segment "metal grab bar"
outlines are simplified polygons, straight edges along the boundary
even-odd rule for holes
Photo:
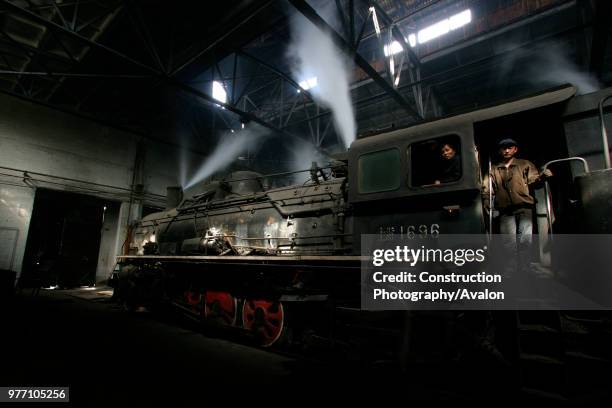
[[[548,224],[549,235],[551,240],[553,239],[553,232],[552,223],[553,225],[552,216],[552,203],[550,191],[548,181],[544,181],[544,185],[546,200],[546,212]]]
[[[603,110],[604,104],[608,99],[612,98],[612,95],[608,95],[600,100],[599,105],[599,114],[601,133],[602,140],[604,152],[605,166],[606,169],[609,169],[611,166],[609,149],[608,145],[607,130],[605,125],[604,114]]]
[[[542,172],[543,172],[547,169],[549,165],[556,163],[570,161],[578,161],[582,163],[584,168],[584,173],[589,173],[590,171],[587,161],[584,158],[580,157],[567,157],[569,158],[558,159],[547,162],[542,168]]]
[[[552,199],[548,181],[544,180],[544,184],[546,200],[546,206],[547,218],[549,226],[549,233],[552,240],[553,235],[552,220]],[[590,171],[587,161],[581,157],[567,157],[569,158],[558,159],[547,162],[542,168],[542,174],[552,164],[563,162],[578,161],[582,163],[584,168],[584,173],[589,173]]]

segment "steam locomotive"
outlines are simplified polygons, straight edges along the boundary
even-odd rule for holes
[[[360,247],[362,234],[436,236],[440,234],[481,234],[492,230],[494,222],[483,209],[481,186],[498,140],[511,136],[519,141],[522,156],[542,167],[554,167],[555,176],[549,184],[535,192],[540,263],[550,262],[545,243],[553,233],[581,232],[608,233],[611,228],[612,179],[607,144],[602,145],[601,128],[605,134],[603,97],[612,96],[612,88],[578,97],[574,86],[566,85],[530,96],[460,114],[356,139],[346,154],[336,155],[330,165],[321,168],[313,162],[308,183],[277,188],[264,188],[268,177],[252,172],[236,172],[222,180],[199,185],[174,207],[142,218],[133,231],[128,253],[119,257],[117,295],[130,307],[168,302],[198,320],[225,327],[241,329],[267,348],[308,332],[323,337],[342,337],[342,333],[356,327],[374,330],[380,326],[355,323],[370,319],[360,308]],[[440,144],[452,143],[460,156],[460,174],[456,180],[434,184]],[[400,338],[407,336],[403,314],[388,314]],[[602,163],[601,150],[606,151],[607,166]],[[585,164],[604,169],[591,172]],[[342,326],[339,321],[353,321]]]

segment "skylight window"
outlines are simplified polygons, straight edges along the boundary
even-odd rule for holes
[[[316,76],[315,76],[299,82],[299,85],[301,89],[306,90],[312,89],[318,85],[318,80]]]
[[[408,37],[408,41],[411,47],[415,47],[417,43],[417,39],[415,34],[410,34]]]
[[[387,58],[390,55],[394,55],[399,53],[403,51],[403,48],[401,44],[397,41],[393,41],[390,45],[385,45],[384,48],[384,54]]]
[[[212,94],[213,98],[222,103],[226,103],[227,101],[227,95],[226,91],[221,83],[217,81],[213,81],[212,84]]]
[[[448,33],[449,31],[457,29],[471,22],[472,17],[470,9],[467,9],[446,19],[440,21],[434,24],[419,30],[417,35],[418,43],[421,44],[441,36]],[[412,43],[409,39],[412,46]]]
[[[438,22],[419,31],[418,34],[418,40],[419,44],[421,44],[443,35],[450,31],[449,26],[449,19],[445,19]]]
[[[422,44],[433,39],[441,36],[453,30],[455,30],[471,22],[472,17],[470,8],[461,12],[422,29],[415,33],[410,34],[406,40],[410,47],[414,47],[418,44]],[[400,53],[404,50],[400,42],[394,40],[389,44],[384,46],[383,52],[386,57]]]
[[[450,30],[454,30],[463,26],[471,22],[471,11],[468,9],[449,18],[449,26]]]

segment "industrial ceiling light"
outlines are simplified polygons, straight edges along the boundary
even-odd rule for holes
[[[222,103],[226,103],[227,101],[227,94],[222,84],[223,83],[221,83],[217,81],[213,81],[212,84],[212,94],[213,98]]]

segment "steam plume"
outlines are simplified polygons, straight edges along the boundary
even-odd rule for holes
[[[577,65],[570,60],[566,52],[559,44],[549,42],[546,46],[536,50],[539,57],[540,67],[531,69],[534,75],[532,80],[539,81],[552,85],[559,85],[563,83],[572,83],[577,89],[577,94],[582,94],[594,92],[602,87],[595,78],[580,70]]]
[[[303,183],[310,179],[310,172],[301,170],[308,170],[312,167],[312,162],[317,162],[318,166],[323,167],[327,165],[330,159],[324,155],[319,151],[315,149],[313,145],[304,141],[296,140],[289,149],[290,151],[290,171],[302,171],[302,172],[294,174],[293,178],[295,183]]]
[[[526,78],[532,85],[539,86],[544,85],[548,87],[570,83],[576,87],[578,94],[584,94],[593,92],[603,87],[595,78],[580,69],[570,58],[567,52],[562,45],[552,42],[546,42],[540,46],[528,50],[515,46],[507,45],[507,48],[514,49],[509,56],[504,59],[503,68],[499,73],[499,77],[503,77],[510,73],[515,68],[522,68],[521,77]],[[520,63],[523,67],[518,66]]]
[[[185,189],[189,188],[217,172],[225,168],[235,161],[240,154],[255,146],[267,134],[267,130],[259,125],[251,124],[244,129],[238,130],[234,133],[228,132],[223,135],[214,150],[206,160],[183,187]]]
[[[315,77],[317,78],[317,86],[308,90],[318,103],[331,109],[336,131],[342,139],[347,149],[355,138],[356,129],[353,108],[350,96],[349,81],[350,65],[342,53],[335,46],[329,37],[322,31],[300,14],[295,14],[291,19],[291,29],[292,37],[287,56],[296,62],[293,72],[294,77],[300,81]],[[324,10],[321,14],[327,14],[327,21],[334,20],[333,9],[329,9],[329,13]]]

